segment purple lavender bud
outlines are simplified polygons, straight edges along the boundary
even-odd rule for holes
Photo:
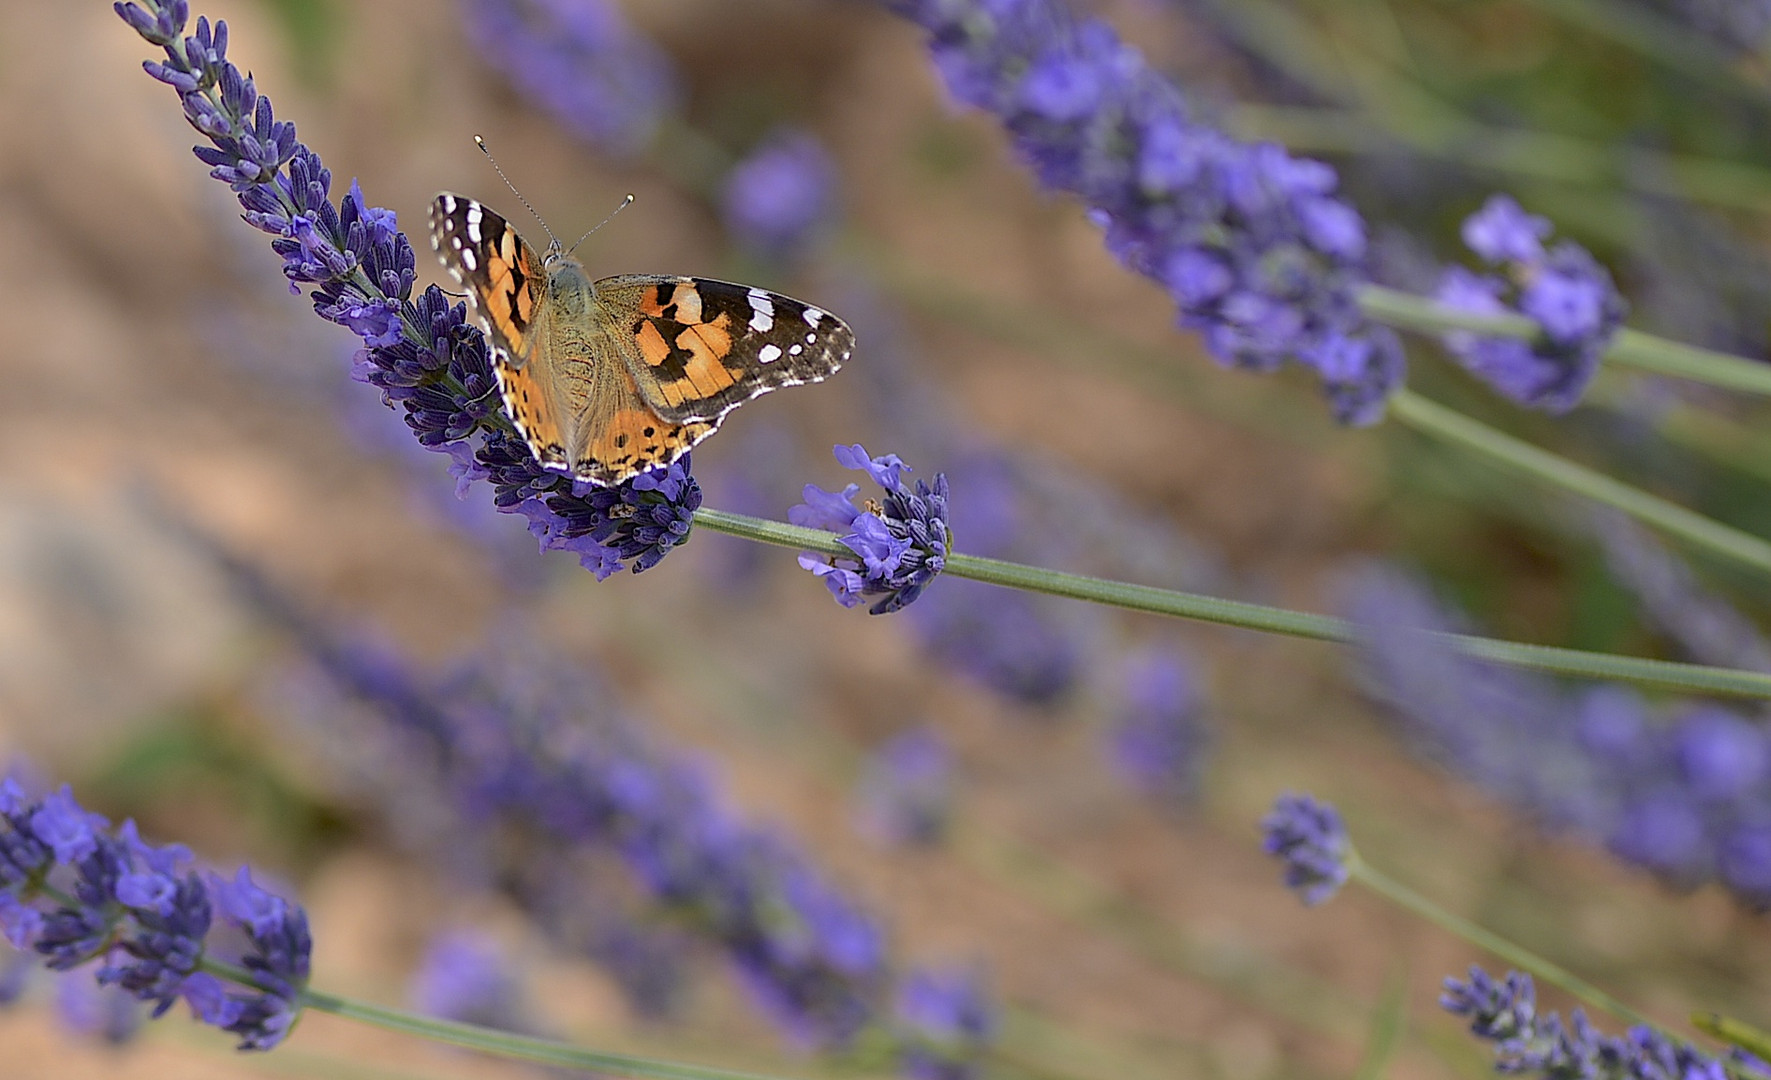
[[[776,132],[730,171],[725,181],[722,203],[727,227],[741,244],[769,258],[785,258],[805,249],[834,213],[836,176],[835,164],[816,137],[801,131]]]
[[[1447,977],[1441,1004],[1450,1013],[1470,1018],[1472,1033],[1494,1045],[1496,1072],[1515,1075],[1534,1075],[1553,1080],[1726,1080],[1722,1063],[1686,1043],[1675,1043],[1650,1028],[1636,1027],[1623,1037],[1604,1035],[1576,1008],[1566,1024],[1557,1013],[1537,1014],[1531,976],[1511,971],[1503,982],[1497,982],[1478,966],[1471,966],[1468,983]]]
[[[1369,423],[1381,416],[1383,400],[1402,383],[1402,353],[1386,330],[1380,341],[1360,314],[1354,293],[1365,280],[1365,229],[1355,210],[1333,196],[1336,174],[1322,163],[1291,158],[1275,144],[1241,144],[1199,122],[1181,93],[1101,21],[1076,19],[1059,0],[890,0],[886,5],[928,30],[934,63],[956,100],[994,112],[1044,185],[1080,195],[1106,233],[1105,244],[1126,266],[1167,286],[1178,305],[1180,325],[1200,331],[1218,361],[1262,372],[1289,361],[1320,369],[1323,362],[1337,366],[1329,393],[1342,422]],[[1369,347],[1327,346],[1333,339],[1371,340]]]
[[[1315,906],[1331,898],[1348,879],[1351,845],[1337,810],[1330,804],[1318,802],[1312,796],[1287,794],[1280,797],[1262,823],[1265,851],[1285,862],[1284,882],[1308,906]]]
[[[1771,760],[1771,748],[1757,725],[1719,708],[1709,707],[1692,710],[1678,724],[1674,751],[1690,791],[1700,800],[1713,802],[1737,798],[1765,785]]]
[[[1548,219],[1527,213],[1511,196],[1496,194],[1462,224],[1462,236],[1467,246],[1490,265],[1500,265],[1513,262],[1534,262],[1543,255],[1542,241],[1550,235],[1552,226]]]
[[[834,447],[835,457],[845,467],[867,472],[886,492],[877,509],[848,515],[854,508],[849,499],[859,490],[852,484],[839,495],[808,485],[805,490],[806,502],[789,509],[790,523],[819,528],[849,516],[848,532],[841,540],[855,555],[832,558],[805,553],[798,557],[801,566],[823,579],[835,598],[845,607],[856,606],[864,596],[885,595],[869,609],[872,614],[892,613],[913,602],[944,567],[951,536],[947,521],[947,481],[944,474],[936,474],[933,484],[918,480],[914,490],[903,486],[901,475],[911,470],[895,453],[871,459],[860,444]]]
[[[1498,314],[1516,310],[1537,321],[1543,336],[1537,343],[1484,337],[1465,330],[1442,334],[1446,346],[1463,365],[1520,404],[1562,413],[1576,405],[1597,370],[1600,358],[1629,310],[1607,271],[1583,247],[1565,240],[1546,252],[1541,243],[1550,230],[1546,220],[1526,214],[1510,197],[1495,196],[1465,222],[1464,239],[1480,257],[1507,270],[1508,279],[1473,274],[1455,266],[1445,269],[1436,298],[1446,306],[1477,314]]]
[[[253,886],[243,869],[239,887],[230,890],[188,871],[192,853],[180,845],[154,846],[141,841],[132,822],[112,830],[105,818],[82,809],[66,786],[42,800],[29,800],[15,781],[0,788],[0,848],[15,869],[35,864],[27,874],[0,879],[0,920],[14,946],[31,949],[50,969],[67,972],[97,960],[92,977],[130,1001],[152,1002],[157,1017],[183,997],[199,1017],[242,1036],[241,1048],[268,1049],[279,1042],[296,1012],[307,977],[309,944],[302,910]],[[223,957],[250,970],[261,986],[232,990],[198,968],[209,952],[213,902],[230,914],[249,908],[254,911],[245,954]],[[48,844],[56,844],[74,860],[57,870],[48,863]],[[85,973],[65,977],[84,986],[91,981]]]
[[[465,931],[451,931],[432,939],[406,993],[414,1009],[426,1015],[510,1031],[525,1030],[521,985],[505,953],[495,942],[481,934]]]
[[[857,794],[857,817],[860,828],[866,834],[886,844],[913,846],[938,845],[946,831],[952,800],[952,761],[947,747],[935,731],[920,727],[893,737],[869,759],[859,783]]]
[[[1196,803],[1212,736],[1204,721],[1205,704],[1189,666],[1180,656],[1166,652],[1151,652],[1127,662],[1123,667],[1121,703],[1110,733],[1111,760],[1122,779],[1170,811],[1184,811]]]
[[[626,155],[640,151],[649,141],[664,117],[678,106],[682,96],[677,74],[668,57],[648,39],[628,26],[618,8],[604,0],[464,0],[463,13],[469,32],[487,61],[504,73],[518,89],[572,132],[600,150]]]
[[[914,970],[904,980],[899,991],[897,1008],[901,1073],[913,1080],[973,1080],[982,1070],[982,1060],[995,1041],[998,1024],[996,1012],[983,992],[980,978],[973,972],[960,970],[942,971]]]

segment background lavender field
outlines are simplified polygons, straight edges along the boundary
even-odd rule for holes
[[[790,1076],[887,1076],[900,1069],[876,1028],[923,968],[975,977],[996,1012],[981,1075],[1004,1080],[1489,1075],[1485,1051],[1435,1006],[1439,980],[1481,958],[1465,945],[1357,892],[1305,912],[1261,853],[1256,821],[1280,790],[1309,790],[1339,803],[1369,861],[1670,1021],[1700,1007],[1764,1018],[1771,930],[1697,868],[1626,866],[1578,828],[1547,834],[1517,802],[1579,787],[1515,764],[1551,760],[1554,721],[1593,706],[1533,686],[1512,706],[1399,723],[1371,697],[1349,650],[1013,596],[952,579],[890,618],[841,609],[786,554],[704,531],[652,571],[598,581],[455,482],[348,371],[356,339],[313,318],[226,192],[187,154],[194,137],[108,5],[8,1],[0,27],[0,285],[12,332],[0,358],[0,749],[146,832],[278,875],[312,915],[317,986],[623,1049]],[[561,236],[577,236],[632,190],[639,200],[580,250],[592,273],[677,272],[758,282],[842,313],[861,337],[857,359],[830,382],[754,402],[693,456],[709,505],[781,519],[804,483],[845,483],[829,446],[855,442],[950,476],[960,550],[1314,610],[1340,610],[1376,559],[1416,569],[1488,632],[1525,640],[1762,668],[1763,583],[1700,562],[1694,572],[1746,615],[1695,606],[1692,583],[1608,521],[1391,425],[1339,428],[1307,377],[1222,372],[1174,321],[1168,297],[1115,263],[1079,206],[1038,191],[992,121],[951,107],[914,26],[860,0],[640,0],[615,7],[632,31],[582,85],[552,41],[514,37],[503,2],[214,0],[240,63],[335,172],[417,232],[435,190],[474,194],[534,231],[469,139],[478,132]],[[1636,54],[1540,3],[1122,1],[1097,10],[1227,125],[1332,159],[1373,227],[1381,280],[1430,291],[1433,261],[1458,257],[1457,221],[1503,189],[1587,244],[1613,269],[1642,329],[1761,357],[1766,345],[1764,96]],[[536,720],[535,745],[646,763],[702,836],[739,834],[794,886],[819,980],[789,1002],[707,905],[663,903],[632,850],[539,848],[548,829],[512,826],[520,769],[453,791],[390,737],[388,721],[314,659],[323,634],[390,700],[393,667]],[[1510,408],[1415,339],[1409,385],[1761,534],[1771,525],[1753,403],[1620,375],[1560,419]],[[313,1015],[274,1056],[235,1056],[226,1037],[175,1019],[114,1048],[67,1019],[104,1015],[40,973],[0,1019],[6,1076],[492,1076],[524,1071]],[[480,957],[522,984],[475,1000],[436,971]],[[1705,11],[1719,57],[1760,36],[1743,3]],[[1480,787],[1429,762],[1474,748],[1486,770]],[[785,243],[783,215],[809,204],[823,211]],[[1495,128],[1564,136],[1503,145]]]

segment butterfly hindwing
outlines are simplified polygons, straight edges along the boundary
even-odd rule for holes
[[[767,290],[705,278],[625,275],[601,279],[595,286],[598,305],[615,327],[626,362],[641,395],[659,415],[681,422],[706,422],[716,427],[727,412],[750,399],[782,387],[820,381],[836,371],[852,354],[855,338],[847,325],[824,310]]]

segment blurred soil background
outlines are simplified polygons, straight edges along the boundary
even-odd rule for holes
[[[1309,912],[1280,886],[1255,825],[1276,793],[1306,789],[1340,804],[1366,858],[1462,913],[1515,937],[1668,1021],[1711,1007],[1763,1021],[1771,1004],[1771,928],[1712,886],[1684,896],[1577,839],[1547,836],[1479,790],[1409,756],[1359,689],[1349,656],[1330,647],[1041,602],[1037,611],[1075,647],[1074,674],[1048,704],[1022,704],[945,663],[912,619],[841,610],[787,553],[703,532],[652,571],[596,582],[565,555],[538,557],[520,519],[492,514],[484,485],[456,504],[443,459],[417,453],[372,389],[345,379],[355,338],[314,318],[224,187],[206,178],[171,91],[140,72],[149,50],[102,3],[0,2],[0,305],[0,747],[107,813],[229,869],[243,860],[291,887],[313,918],[317,988],[399,1004],[429,940],[458,925],[488,928],[524,971],[537,1028],[594,1045],[789,1076],[888,1075],[889,1064],[807,1053],[764,1020],[716,956],[699,957],[670,1016],[641,1017],[601,966],[552,951],[520,910],[405,849],[371,792],[338,769],[341,729],[290,719],[288,675],[300,652],[167,517],[190,523],[337,626],[370,633],[428,669],[512,643],[600,680],[584,711],[633,716],[663,743],[704,762],[744,820],[775,825],[885,927],[895,963],[976,966],[1003,1014],[987,1076],[1039,1080],[1296,1077],[1486,1075],[1485,1051],[1435,1006],[1440,979],[1486,957],[1356,890]],[[506,170],[561,237],[577,236],[632,190],[638,201],[580,249],[592,273],[667,272],[736,278],[785,290],[852,319],[862,347],[836,379],[753,402],[693,456],[710,505],[782,518],[803,483],[844,484],[831,443],[902,454],[925,477],[961,455],[1004,457],[1033,480],[1016,549],[1050,564],[1316,610],[1334,610],[1347,569],[1375,556],[1425,568],[1491,632],[1535,641],[1664,654],[1566,504],[1390,427],[1337,430],[1307,378],[1220,372],[1181,331],[1161,290],[1116,266],[1078,206],[1040,193],[989,121],[951,109],[911,25],[851,0],[634,0],[621,6],[682,73],[682,109],[645,150],[618,157],[573,138],[477,51],[455,4],[424,0],[210,0],[197,10],[229,21],[236,60],[332,169],[334,197],[354,178],[415,237],[420,283],[441,279],[422,236],[427,201],[441,188],[481,197],[536,234],[469,138],[484,133]],[[247,1057],[177,1013],[114,1049],[66,1029],[48,976],[0,1017],[0,1073],[12,1078],[321,1076],[359,1078],[516,1076],[528,1072],[314,1014],[279,1052]],[[1413,2],[1392,6],[1410,28],[1455,22],[1509,43],[1465,55],[1469,101],[1508,103],[1510,117],[1660,139],[1690,103],[1624,116],[1605,85],[1678,99],[1678,84],[1631,84],[1642,61],[1566,31],[1529,4]],[[1341,161],[1361,209],[1452,258],[1457,219],[1502,187],[1591,243],[1635,292],[1644,203],[1618,186],[1501,176],[1415,157],[1401,147]],[[1592,408],[1557,423],[1504,409],[1416,340],[1412,383],[1753,527],[1771,521],[1762,486],[1646,439],[1630,416]],[[1188,654],[1213,736],[1195,804],[1165,809],[1116,778],[1102,741],[1124,697],[1125,658],[1149,650]],[[759,260],[728,240],[716,177],[782,123],[814,132],[836,162],[840,214],[815,249],[793,262]],[[893,847],[857,832],[854,793],[870,752],[925,725],[954,752],[952,822],[939,844]],[[1260,67],[1216,42],[1189,4],[1128,1],[1103,8],[1131,41],[1225,110],[1267,92]],[[1699,211],[1749,253],[1763,220]],[[1537,78],[1561,114],[1510,88]],[[954,471],[958,549],[969,490]]]

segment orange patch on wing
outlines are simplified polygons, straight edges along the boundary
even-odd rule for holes
[[[653,322],[645,321],[637,333],[636,338],[644,358],[649,365],[655,367],[663,364],[670,354],[670,347],[657,327]]]
[[[689,326],[678,335],[675,345],[690,356],[682,377],[662,387],[668,398],[675,392],[693,400],[702,400],[716,395],[736,382],[736,374],[722,364],[721,360],[731,352],[732,340],[727,328],[729,318],[723,314],[715,322]]]
[[[647,289],[642,295],[640,303],[640,312],[653,317],[661,317],[671,302],[677,287],[669,282]]]
[[[542,389],[533,374],[500,363],[495,370],[500,386],[506,413],[537,459],[545,464],[564,465],[566,457],[562,435],[556,418],[546,411]]]

